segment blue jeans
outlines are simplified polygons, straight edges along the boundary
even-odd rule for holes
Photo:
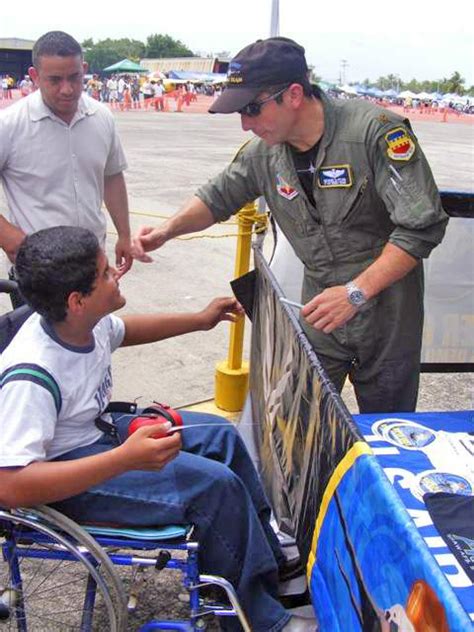
[[[217,416],[186,412],[182,414],[184,424],[208,423],[213,425],[182,430],[182,452],[160,472],[144,471],[130,471],[98,485],[83,493],[55,504],[56,508],[79,522],[100,522],[139,526],[154,526],[178,523],[191,523],[195,525],[197,538],[200,544],[199,563],[201,572],[220,575],[232,582],[254,632],[279,632],[289,620],[289,615],[278,600],[278,566],[284,560],[276,537],[269,523],[270,508],[257,474],[241,438],[231,424]],[[76,459],[109,450],[116,446],[114,440],[105,436],[94,443],[60,456],[57,460]],[[116,421],[120,436],[125,441],[130,416],[122,416]],[[237,620],[225,618],[222,623],[226,630],[241,630]]]

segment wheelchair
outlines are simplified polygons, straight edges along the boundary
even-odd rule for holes
[[[0,630],[17,630],[21,632],[72,632],[76,631],[124,632],[128,630],[178,630],[196,632],[206,629],[211,616],[237,618],[244,632],[251,632],[250,626],[232,584],[222,577],[200,573],[198,565],[199,542],[193,537],[193,525],[172,525],[154,528],[115,528],[98,525],[80,525],[47,505],[33,508],[0,509]],[[144,589],[149,573],[161,573],[165,569],[180,572],[188,617],[180,619],[153,619],[141,625],[128,621],[137,610],[140,593],[152,591]],[[0,352],[4,349],[29,314],[26,309],[20,308],[0,317]],[[205,586],[226,597],[218,601],[203,596]],[[0,281],[0,291],[9,292],[15,289],[15,283]],[[121,567],[129,567],[131,577],[124,578]],[[163,595],[157,594],[155,599],[158,608]]]

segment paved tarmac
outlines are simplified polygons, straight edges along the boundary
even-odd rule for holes
[[[249,135],[241,131],[239,116],[132,111],[115,113],[115,117],[129,163],[126,175],[134,230],[143,224],[156,225],[179,208],[198,186],[223,168]],[[233,278],[236,226],[230,223],[213,227],[199,238],[176,240],[155,253],[153,264],[136,263],[120,284],[128,302],[122,313],[150,311],[188,311],[202,309],[214,296],[230,294],[229,281]],[[144,403],[154,399],[167,402],[177,406],[214,397],[214,365],[227,356],[228,324],[221,324],[211,332],[192,334],[138,349],[121,349],[115,355],[115,398],[133,398],[141,396]],[[438,186],[442,189],[474,191],[474,125],[415,121],[414,127],[431,164]],[[420,410],[446,409],[472,406],[472,376],[424,376],[420,399]],[[114,235],[112,225],[108,239],[109,257],[113,257]],[[271,252],[271,236],[267,237],[265,249]],[[348,401],[351,411],[357,411],[350,396]],[[0,308],[9,304],[2,297]],[[0,208],[4,208],[4,199],[0,196]]]

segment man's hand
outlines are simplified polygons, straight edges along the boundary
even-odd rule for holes
[[[145,263],[149,263],[153,261],[152,257],[146,254],[148,252],[159,248],[164,245],[169,238],[166,232],[162,227],[141,226],[132,241],[132,250],[133,258]]]
[[[199,313],[199,316],[202,321],[202,330],[209,330],[215,327],[220,321],[227,321],[236,322],[244,313],[243,308],[235,298],[229,297],[215,298],[206,308]]]
[[[160,470],[177,456],[181,448],[181,437],[179,432],[153,439],[153,435],[161,435],[172,426],[170,423],[157,423],[156,425],[146,426],[137,429],[118,449],[122,451],[123,463],[127,470]]]
[[[142,262],[149,263],[153,259],[146,253],[152,250],[160,248],[169,240],[187,234],[202,231],[216,223],[214,217],[211,211],[197,196],[193,196],[184,206],[180,211],[166,220],[163,224],[158,227],[144,226],[140,228],[137,234],[133,239],[133,257]]]
[[[26,235],[21,229],[11,224],[1,216],[0,229],[0,244],[2,249],[3,249],[11,263],[14,263],[17,252]]]
[[[124,275],[131,267],[133,262],[132,249],[132,243],[130,237],[121,237],[119,236],[115,245],[116,267],[120,277]]]
[[[336,286],[326,289],[308,302],[301,310],[301,314],[311,326],[328,334],[332,332],[336,328],[340,327],[350,320],[357,313],[357,308],[349,303],[345,286]]]

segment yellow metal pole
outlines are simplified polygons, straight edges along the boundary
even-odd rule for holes
[[[248,386],[249,364],[242,361],[245,319],[241,318],[238,322],[230,324],[230,340],[227,360],[218,363],[216,367],[215,382],[215,402],[217,407],[230,412],[234,412],[242,410],[247,392]],[[236,259],[234,274],[235,279],[249,271],[251,250],[252,230],[257,210],[257,203],[253,202],[248,204],[237,213],[238,231]]]

